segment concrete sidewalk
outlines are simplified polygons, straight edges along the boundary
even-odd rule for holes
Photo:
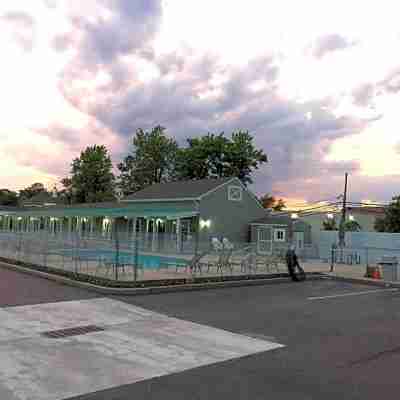
[[[341,278],[346,279],[356,280],[360,282],[371,283],[377,284],[378,283],[400,283],[398,282],[385,281],[382,279],[378,279],[380,280],[365,277],[366,271],[366,265],[364,264],[355,265],[337,264],[334,265],[333,272],[330,272],[330,263],[323,262],[319,261],[306,261],[301,264],[306,272],[319,272],[328,274],[329,276]]]

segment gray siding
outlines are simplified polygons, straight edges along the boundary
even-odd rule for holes
[[[241,185],[238,180],[223,186],[218,189],[214,192],[203,198],[200,203],[200,218],[207,220],[211,220],[211,227],[200,230],[200,241],[206,241],[213,236],[222,236],[226,237],[233,242],[248,242],[250,238],[250,223],[265,216],[266,211],[248,191],[243,189],[241,201],[232,201],[228,200],[228,187],[231,185]]]
[[[285,241],[273,241],[272,246],[274,254],[279,253],[287,250],[288,246],[289,230],[288,226],[278,225],[272,223],[267,225],[270,226],[274,229],[285,229]],[[309,247],[312,243],[311,230],[311,226],[304,222],[299,220],[294,225],[294,232],[304,232],[304,245]],[[263,225],[260,223],[259,225],[255,224],[251,224],[251,242],[257,245],[258,239],[258,228]],[[274,238],[273,232],[271,237]]]

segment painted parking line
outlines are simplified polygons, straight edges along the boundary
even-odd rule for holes
[[[340,294],[316,297],[309,297],[306,299],[311,300],[320,300],[336,298],[352,296],[356,296],[370,294],[374,293],[389,292],[394,292],[400,290],[396,288],[392,288],[390,289],[381,289],[364,291],[360,292],[356,292]]]

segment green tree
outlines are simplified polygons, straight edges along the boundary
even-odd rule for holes
[[[399,233],[400,231],[400,196],[396,196],[392,198],[392,202],[385,208],[384,217],[376,219],[374,227],[376,231],[380,232]]]
[[[133,151],[117,166],[120,172],[118,179],[118,184],[125,195],[142,189],[155,183],[166,182],[174,180],[176,172],[176,161],[178,150],[178,146],[175,140],[171,139],[166,135],[165,128],[161,126],[156,126],[150,131],[145,131],[138,129],[133,139]]]
[[[333,218],[325,220],[322,222],[323,226],[323,230],[329,231],[333,231],[338,230],[337,224],[335,219]]]
[[[352,220],[350,220],[345,222],[344,229],[346,231],[353,232],[357,232],[362,230],[362,228],[360,224],[356,221]]]
[[[278,199],[268,193],[260,198],[260,201],[264,208],[271,209],[275,211],[282,211],[286,206],[286,205],[283,199]]]
[[[73,202],[85,203],[100,202],[114,199],[115,178],[112,172],[112,163],[107,149],[105,146],[94,145],[82,151],[79,158],[74,159],[71,165],[71,177],[63,179],[64,190],[71,196]]]
[[[59,190],[58,193],[58,197],[63,200],[64,203],[68,204],[72,204],[73,200],[73,196],[72,179],[68,177],[61,179],[61,183],[63,187],[63,189]]]
[[[253,141],[254,139],[248,131],[240,131],[233,132],[227,146],[227,153],[225,161],[228,163],[228,175],[238,177],[245,185],[253,183],[251,176],[254,170],[258,169],[260,165],[268,162],[267,156],[262,150],[255,147]]]
[[[225,177],[236,176],[246,185],[252,182],[251,174],[262,164],[267,162],[267,157],[262,150],[256,149],[253,142],[253,138],[248,131],[242,131],[240,130],[232,133],[231,138],[225,137],[224,133],[217,134],[209,133],[203,137],[187,139],[187,147],[179,151],[178,157],[177,170],[178,176],[182,179],[201,179],[213,177]]]
[[[227,151],[229,140],[225,137],[223,133],[216,135],[210,133],[201,137],[187,139],[187,147],[179,150],[177,166],[177,171],[179,178],[184,180],[189,179],[193,179],[197,180],[215,177],[222,177],[231,176],[228,171]]]
[[[18,197],[17,193],[8,189],[0,189],[0,205],[7,206],[17,206],[18,204]]]
[[[20,197],[24,199],[29,199],[38,194],[43,192],[48,193],[48,192],[45,187],[42,183],[37,182],[31,185],[24,189],[20,190]]]

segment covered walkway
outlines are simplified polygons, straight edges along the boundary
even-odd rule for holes
[[[0,209],[0,231],[5,232],[22,232],[26,233],[45,232],[50,235],[70,238],[77,235],[82,238],[87,237],[109,239],[114,239],[116,235],[125,240],[133,240],[138,236],[150,244],[151,250],[158,251],[161,240],[164,245],[172,246],[179,253],[182,249],[183,241],[194,240],[194,236],[197,231],[199,213],[194,206],[179,205],[175,207],[165,204],[148,205],[142,204],[99,203],[97,204],[85,204],[70,206],[58,206]]]

